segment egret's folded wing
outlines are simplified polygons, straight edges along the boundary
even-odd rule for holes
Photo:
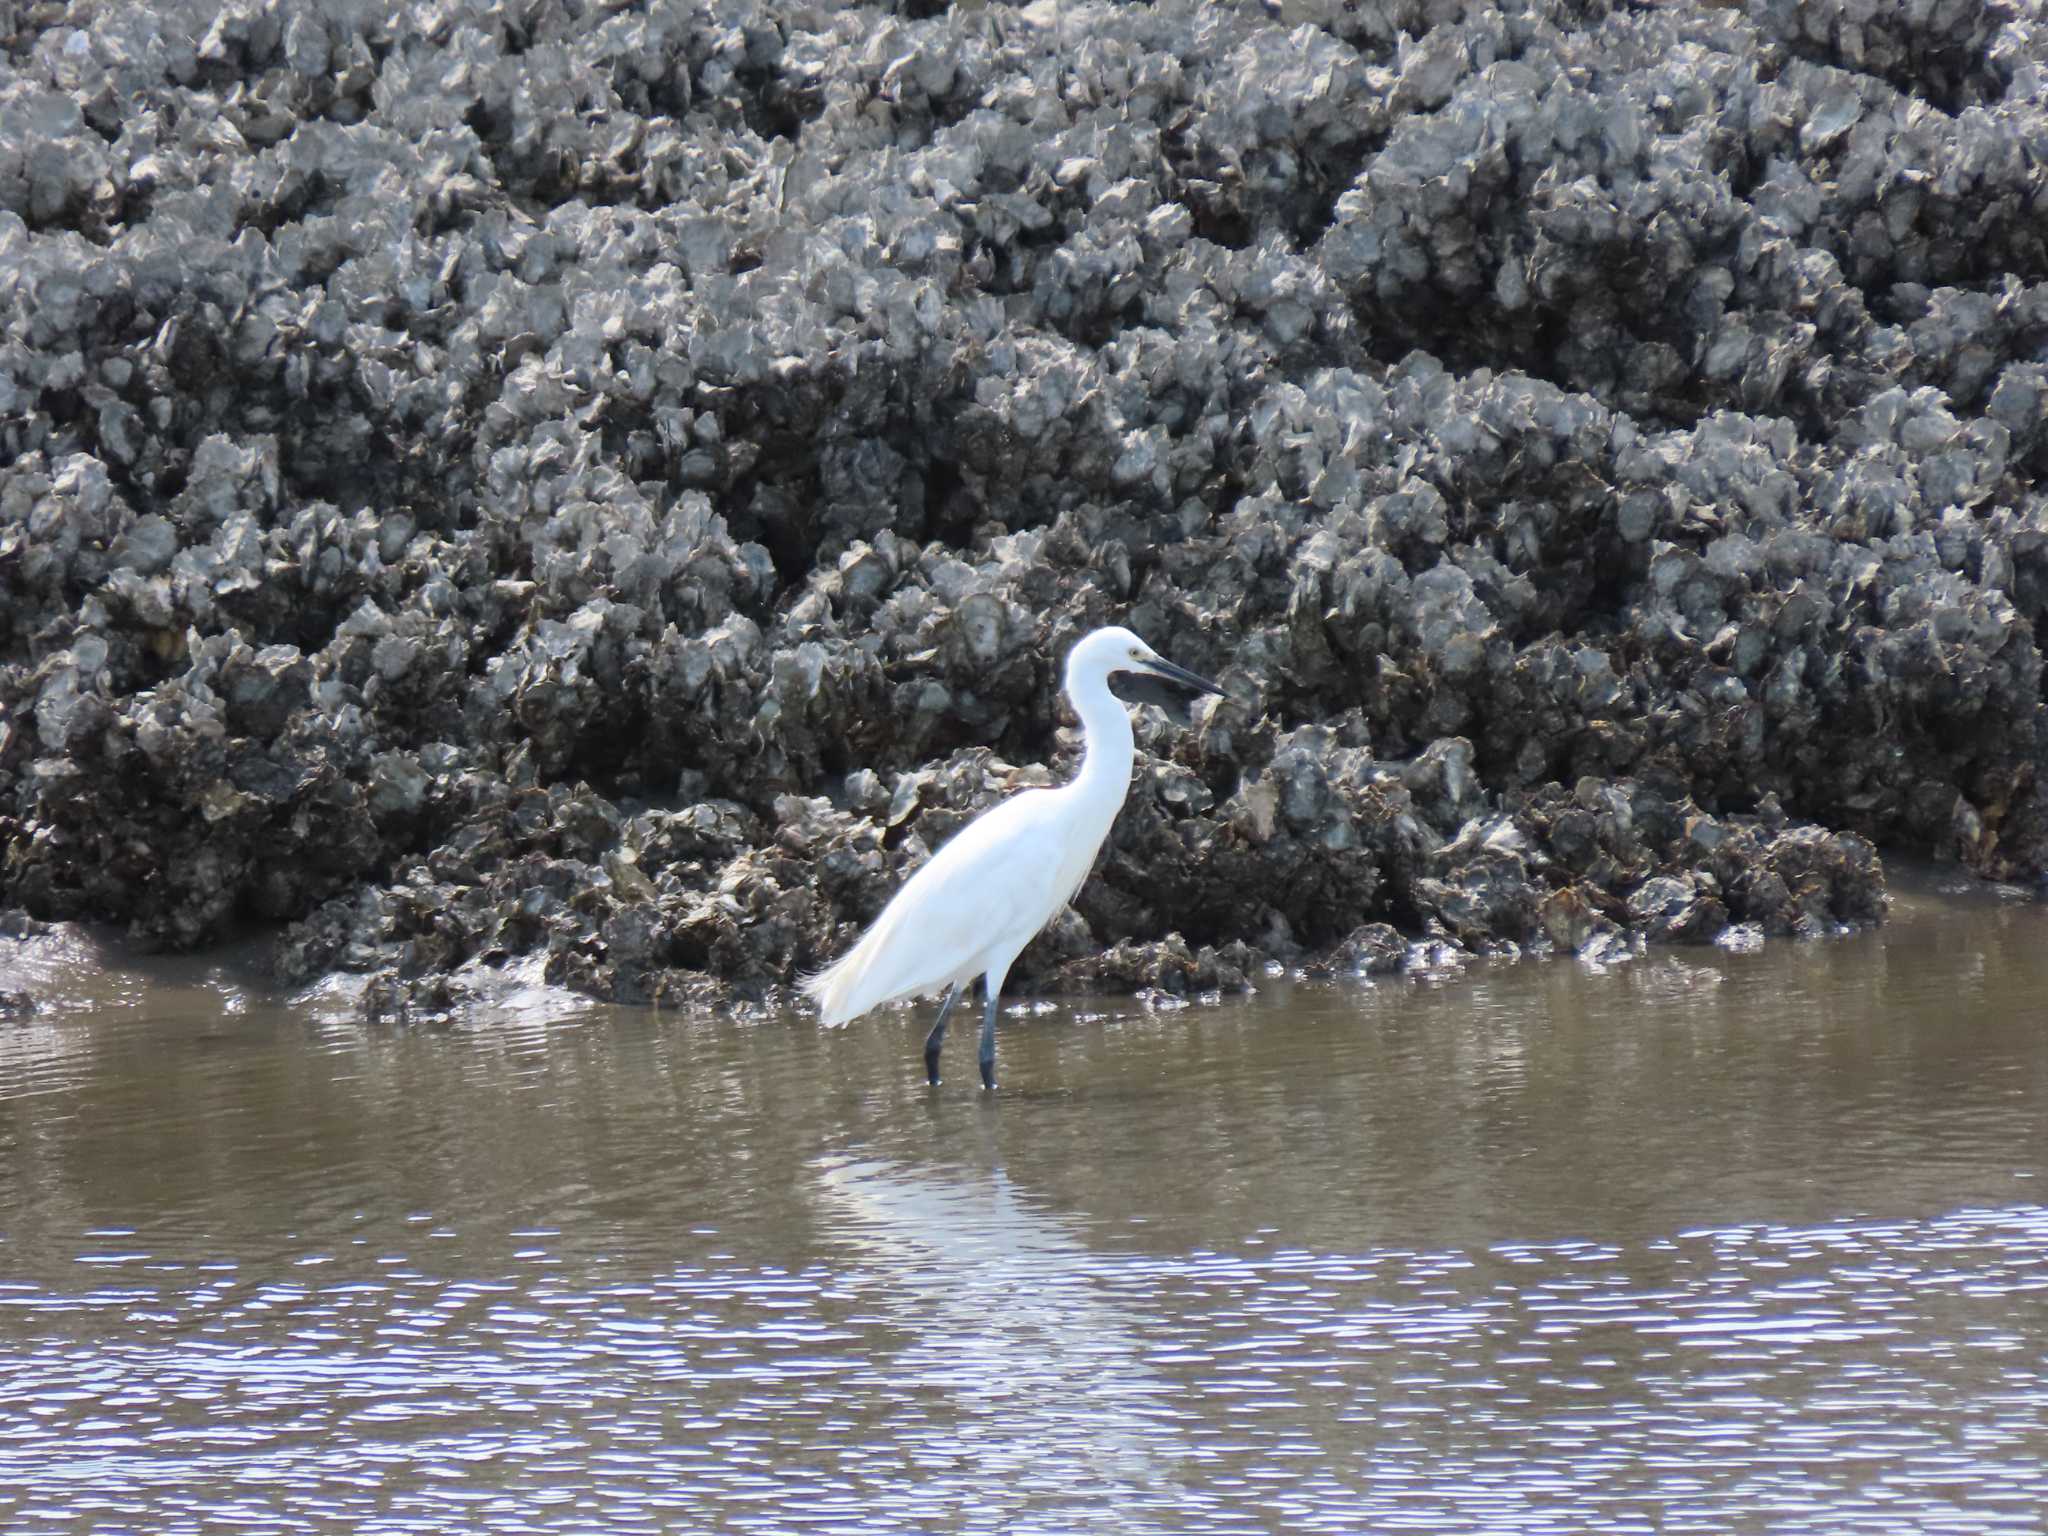
[[[910,878],[848,955],[805,985],[828,1024],[844,1022],[885,1002],[932,992],[981,973],[990,952],[1012,937],[1021,946],[1056,909],[1062,858],[1056,840],[1045,835],[1042,791],[1015,796],[965,828]]]

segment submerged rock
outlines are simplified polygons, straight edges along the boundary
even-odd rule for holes
[[[1408,943],[1392,925],[1382,922],[1362,925],[1347,936],[1329,955],[1326,964],[1330,971],[1363,975],[1395,974],[1404,968],[1408,954]]]
[[[144,10],[48,9],[0,92],[0,900],[190,948],[256,919],[282,924],[280,971],[375,976],[366,1007],[421,1016],[462,1002],[439,978],[519,960],[605,998],[766,999],[838,950],[942,839],[1003,794],[1071,769],[1057,665],[1073,638],[1113,619],[1230,687],[1228,699],[1137,707],[1140,770],[1094,879],[1019,964],[1020,983],[1196,993],[1242,985],[1271,962],[1380,972],[1489,954],[1817,933],[1883,913],[1882,845],[2025,881],[2048,870],[2039,624],[2048,605],[2048,247],[2040,215],[2048,33],[2016,7],[1454,5],[952,7],[928,16],[762,3],[353,9],[293,17],[177,0]]]

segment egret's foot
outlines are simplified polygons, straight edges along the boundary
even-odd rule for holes
[[[979,1062],[982,1084],[985,1091],[994,1092],[997,1087],[994,1072],[994,1062],[989,1059],[984,1059]]]
[[[936,1052],[931,1052],[926,1054],[926,1061],[928,1084],[935,1087],[940,1085],[941,1081],[938,1056]]]

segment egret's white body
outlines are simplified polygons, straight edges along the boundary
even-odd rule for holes
[[[947,1000],[927,1046],[927,1065],[933,1081],[947,1014],[962,987],[983,977],[987,1003],[980,1054],[984,1083],[992,1087],[993,1019],[1007,971],[1029,941],[1063,908],[1083,883],[1129,789],[1135,744],[1127,708],[1109,689],[1109,676],[1118,671],[1147,672],[1214,693],[1222,690],[1163,659],[1127,628],[1096,630],[1073,647],[1065,668],[1065,693],[1084,726],[1085,750],[1081,771],[1063,787],[1022,791],[971,822],[913,875],[847,955],[803,984],[827,1025],[839,1026],[887,1002],[945,991]]]

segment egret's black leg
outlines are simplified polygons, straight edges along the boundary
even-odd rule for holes
[[[995,1055],[995,1033],[999,991],[991,985],[987,990],[986,1008],[979,1041],[979,1067],[984,1089],[991,1092],[996,1088],[994,1073]]]
[[[939,1061],[949,1016],[965,984],[956,982],[948,991],[942,1003],[936,1022],[928,1034],[923,1048],[929,1083],[935,1086],[939,1084]]]

